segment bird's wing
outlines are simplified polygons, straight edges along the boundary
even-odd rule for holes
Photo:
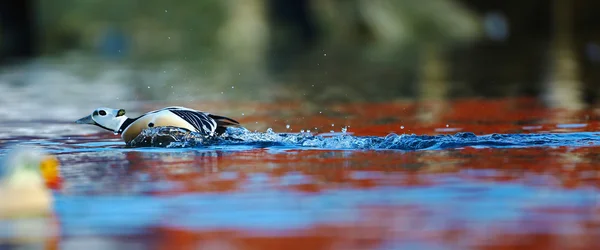
[[[167,109],[171,112],[175,114],[184,120],[192,125],[197,130],[202,133],[211,134],[216,130],[217,124],[215,120],[210,117],[206,113],[189,109]]]

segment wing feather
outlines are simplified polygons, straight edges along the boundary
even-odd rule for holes
[[[187,109],[167,109],[171,112],[175,114],[184,120],[189,123],[199,132],[207,134],[213,134],[217,127],[216,121],[210,117],[205,113],[198,111]]]
[[[202,133],[209,134],[213,134],[220,135],[226,131],[226,127],[233,126],[240,126],[239,122],[233,119],[227,117],[215,115],[208,113],[195,110],[183,107],[177,106],[170,106],[157,111],[167,110],[175,114],[184,120],[189,123],[198,131]]]

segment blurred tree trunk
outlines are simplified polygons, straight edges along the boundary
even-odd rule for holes
[[[419,89],[418,99],[421,104],[418,115],[421,122],[430,123],[435,122],[446,106],[446,100],[448,88],[448,67],[443,54],[442,46],[434,42],[425,42],[422,46],[420,50],[421,57],[419,65],[419,75],[418,79]]]
[[[267,46],[266,45],[269,35],[267,28],[267,21],[265,17],[266,8],[265,4],[265,0],[224,0],[227,17],[218,34],[219,42],[224,57],[229,61],[235,61],[247,66],[251,65],[262,66],[263,57]]]
[[[266,53],[268,40],[270,35],[267,26],[265,0],[227,0],[222,2],[225,5],[226,13],[225,21],[217,35],[218,37],[219,50],[218,61],[223,65],[217,71],[217,82],[227,83],[238,86],[247,91],[256,91],[255,85],[256,81],[263,82],[267,81],[265,54]]]
[[[448,87],[447,86],[447,74],[448,68],[443,55],[440,46],[434,43],[427,43],[422,46],[421,51],[420,69],[419,76],[421,88],[419,97],[423,100],[438,100],[445,99]]]
[[[554,0],[553,5],[554,29],[551,51],[551,66],[549,80],[548,96],[549,106],[574,110],[583,108],[582,85],[579,74],[579,65],[574,51],[573,30],[573,3],[568,0]]]

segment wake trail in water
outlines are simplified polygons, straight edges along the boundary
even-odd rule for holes
[[[253,132],[243,128],[228,128],[227,132],[220,137],[208,138],[196,133],[190,133],[184,130],[168,127],[158,127],[145,130],[133,141],[127,145],[131,147],[156,147],[179,148],[208,147],[235,145],[259,148],[278,147],[326,149],[355,150],[433,150],[468,147],[485,148],[554,147],[566,146],[571,147],[583,147],[600,145],[600,133],[594,132],[562,133],[517,134],[500,134],[476,135],[470,132],[461,132],[451,135],[439,135],[389,134],[385,137],[369,136],[355,136],[345,132],[322,135],[309,133],[277,133],[269,129],[265,132]]]

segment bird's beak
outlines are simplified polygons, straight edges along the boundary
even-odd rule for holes
[[[82,118],[76,121],[77,124],[90,124],[95,125],[96,123],[92,118],[92,116],[90,115],[87,116]]]
[[[40,170],[43,177],[48,187],[54,189],[60,188],[61,181],[59,167],[60,167],[60,163],[56,157],[52,155],[49,155],[44,157],[40,164]]]

